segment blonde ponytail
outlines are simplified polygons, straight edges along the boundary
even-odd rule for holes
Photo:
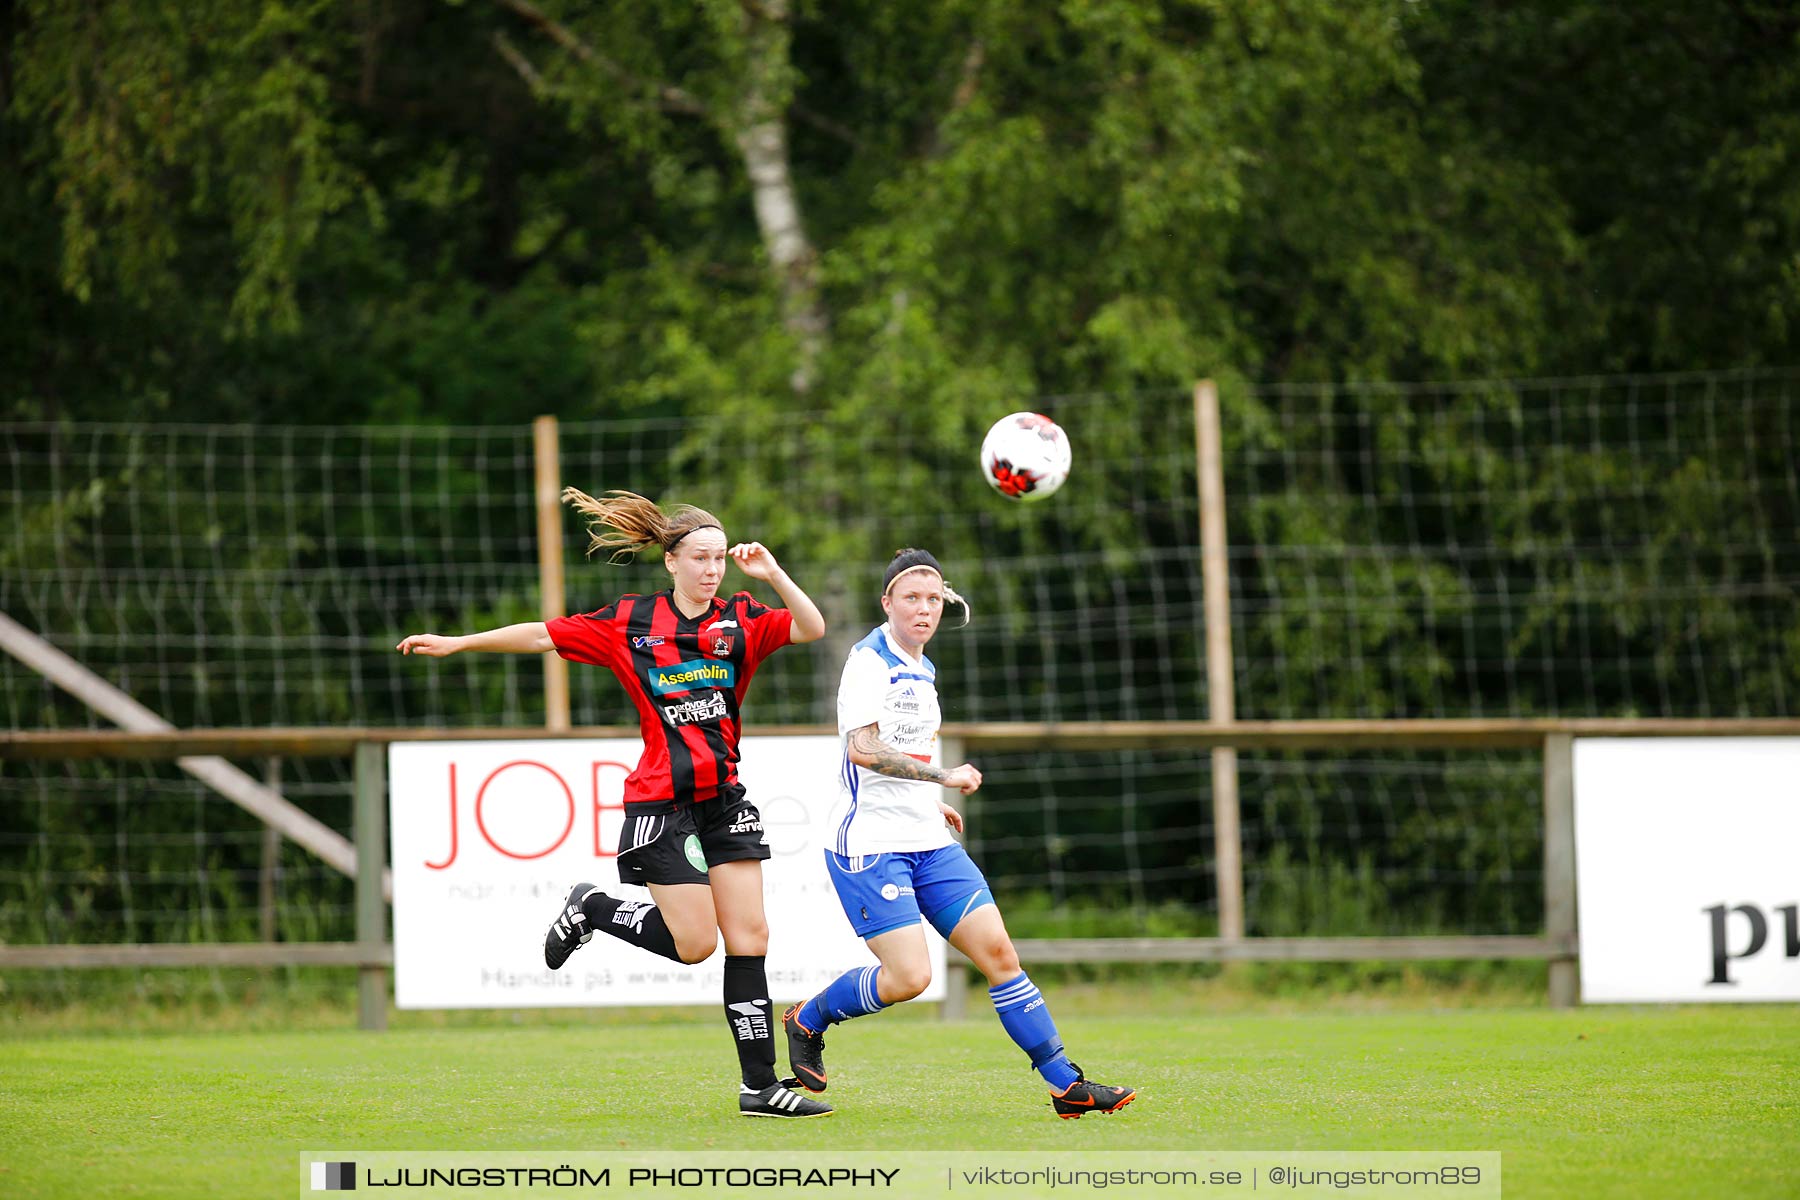
[[[648,499],[630,491],[610,490],[604,499],[597,499],[573,487],[566,487],[561,497],[586,519],[590,540],[587,552],[588,556],[609,549],[611,561],[617,562],[652,544],[669,553],[685,537],[696,529],[707,527],[723,529],[719,520],[704,510],[688,505],[677,505],[668,514]]]

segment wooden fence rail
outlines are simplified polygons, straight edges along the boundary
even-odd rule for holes
[[[1271,750],[1496,749],[1536,750],[1543,756],[1545,928],[1541,936],[1142,939],[1134,938],[1023,940],[1016,944],[1023,962],[1182,962],[1536,959],[1548,962],[1551,1005],[1573,1005],[1578,995],[1572,764],[1573,740],[1578,737],[1705,737],[1800,736],[1800,719],[1497,719],[1443,720],[1215,721],[945,724],[942,736],[965,750],[1248,749]],[[0,969],[209,966],[342,965],[359,970],[359,1013],[363,1028],[384,1027],[392,949],[383,887],[386,803],[385,746],[395,742],[434,740],[525,740],[632,737],[636,727],[603,726],[565,729],[269,728],[140,731],[74,730],[0,732],[0,761],[95,759],[173,759],[196,756],[353,756],[358,940],[344,943],[286,943],[0,946]],[[747,730],[752,737],[835,734],[825,726],[765,726]],[[945,1015],[960,1015],[967,984],[966,970],[954,970]]]

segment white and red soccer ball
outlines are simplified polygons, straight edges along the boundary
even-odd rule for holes
[[[1030,502],[1044,499],[1059,489],[1067,479],[1071,465],[1071,445],[1063,429],[1048,417],[1034,412],[1016,412],[1000,419],[987,432],[981,448],[982,473],[988,484],[1006,498]]]

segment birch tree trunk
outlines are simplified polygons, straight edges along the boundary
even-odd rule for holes
[[[727,131],[742,157],[752,189],[753,205],[764,247],[781,292],[784,325],[795,341],[799,358],[789,383],[797,395],[805,396],[817,380],[818,363],[829,337],[829,321],[819,286],[817,253],[808,236],[792,174],[786,122],[786,102],[790,79],[790,8],[787,0],[744,3],[745,57],[742,93],[733,111],[726,117]]]

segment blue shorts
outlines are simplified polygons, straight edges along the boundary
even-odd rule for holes
[[[919,922],[922,915],[946,939],[964,916],[985,904],[994,903],[987,881],[962,846],[954,844],[939,849],[846,857],[826,849],[827,868],[843,908],[858,936],[865,940]]]

